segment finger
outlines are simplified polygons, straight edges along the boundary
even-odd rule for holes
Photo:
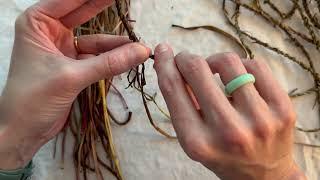
[[[267,126],[263,116],[270,110],[267,105],[261,97],[257,91],[253,83],[249,83],[239,88],[234,92],[232,94],[232,100],[233,104],[239,112],[240,111],[243,115],[245,115],[247,120],[254,122],[254,125],[260,130],[268,127]],[[232,80],[239,76],[247,73],[246,69],[240,59],[236,54],[232,53],[222,53],[210,57],[206,60],[209,64],[212,72],[219,74],[222,81],[225,84],[229,83]]]
[[[88,1],[81,5],[80,7],[60,18],[61,22],[68,28],[73,28],[86,22],[99,13],[103,11],[106,7],[111,5],[113,2],[113,0],[88,0]]]
[[[36,4],[35,7],[37,7],[41,12],[41,13],[45,14],[50,17],[57,19],[58,19],[64,16],[83,5],[85,3],[91,0],[66,0],[68,1],[62,0],[44,0],[46,1],[41,1]]]
[[[240,58],[236,54],[232,53],[222,53],[220,54],[214,55],[208,58],[207,57],[207,61],[212,71],[212,72],[217,73],[219,74],[222,81],[225,85],[234,79],[239,76],[247,73],[247,71],[242,62]],[[239,88],[234,92],[233,91],[232,97],[236,104],[237,103],[243,103],[249,106],[248,108],[254,108],[256,105],[258,99],[258,101],[262,100],[255,87],[253,83],[249,83]]]
[[[190,54],[186,52],[184,52],[175,57],[175,61],[179,70],[185,79],[192,89],[195,95],[203,113],[206,119],[214,122],[215,126],[221,127],[222,126],[227,127],[231,126],[231,124],[235,125],[235,119],[228,117],[233,117],[237,114],[227,99],[223,92],[214,81],[212,73],[206,61],[200,57],[195,55]],[[226,121],[221,121],[224,119]]]
[[[173,123],[173,125],[176,131],[178,138],[183,146],[186,145],[185,139],[189,139],[191,135],[192,136],[197,132],[203,132],[202,127],[203,126],[201,118],[197,111],[194,107],[192,100],[189,95],[186,88],[185,84],[178,70],[174,61],[174,55],[172,50],[169,45],[165,44],[161,44],[156,47],[155,52],[155,64],[154,66],[157,73],[158,78],[159,86],[163,95],[170,113]]]
[[[117,75],[123,73],[140,64],[147,60],[151,52],[149,48],[139,43],[130,43],[114,49],[110,51],[94,57],[76,62],[76,66],[78,73],[82,77],[82,81],[79,82],[81,87],[83,88],[93,83],[105,78]]]
[[[118,47],[132,42],[128,37],[124,36],[118,36],[102,34],[96,34],[94,35],[87,35],[79,36],[78,39],[78,49],[79,53],[86,54],[98,54],[106,52]]]
[[[256,79],[256,81],[255,86],[258,91],[260,95],[269,106],[271,109],[280,114],[288,114],[293,109],[291,104],[290,99],[287,94],[276,80],[272,75],[272,71],[271,70],[263,61],[259,60],[243,60],[243,63],[248,72],[254,75]]]
[[[94,57],[96,56],[93,54],[79,54],[77,58],[78,60],[82,60]]]

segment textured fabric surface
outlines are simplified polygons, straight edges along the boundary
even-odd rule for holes
[[[199,180],[208,180],[217,179],[215,175],[199,164],[192,161],[186,156],[177,142],[166,139],[153,130],[146,117],[139,94],[133,89],[124,90],[127,84],[125,74],[115,78],[115,84],[123,93],[128,102],[129,106],[134,113],[132,122],[124,127],[113,126],[115,141],[125,179],[132,180]],[[153,47],[160,42],[168,42],[173,45],[175,52],[186,50],[205,56],[218,52],[235,51],[240,53],[240,50],[227,39],[215,33],[204,30],[187,31],[171,27],[172,24],[187,26],[204,25],[214,25],[234,34],[231,27],[227,25],[221,9],[222,0],[132,0],[131,17],[136,20],[135,30],[147,44]],[[33,4],[36,0],[0,0],[0,91],[3,89],[9,67],[10,57],[14,36],[14,20],[24,9]],[[52,159],[53,151],[53,141],[44,146],[34,159],[35,168],[33,179],[37,180],[74,179],[74,171],[72,159],[72,152],[73,142],[69,132],[64,164],[62,164],[59,148],[56,159]],[[264,59],[271,67],[275,76],[287,91],[297,88],[301,90],[312,87],[312,78],[296,65],[275,54],[263,49],[258,46],[254,46],[258,61]],[[283,37],[273,28],[250,13],[244,12],[244,16],[240,19],[242,24],[246,24],[246,28],[249,32],[254,33],[260,38],[268,42],[276,43],[277,47],[292,53],[296,52]],[[295,146],[295,157],[297,161],[307,174],[310,180],[320,179],[320,149],[300,146]],[[297,113],[298,122],[296,126],[307,128],[319,127],[319,119],[316,109],[312,109],[314,102],[314,95],[298,98],[293,100]],[[152,60],[147,65],[147,85],[146,90],[151,94],[158,92],[157,99],[161,107],[166,107],[159,90],[156,75],[152,67]],[[160,126],[170,132],[174,133],[169,121],[158,112],[155,107],[151,107],[154,117]],[[296,132],[296,141],[300,142],[320,144],[318,134],[308,134]],[[113,112],[121,117],[120,111],[122,107],[118,98],[111,92],[109,96]],[[110,180],[108,173],[104,173],[105,178]],[[319,62],[315,66],[320,70]]]

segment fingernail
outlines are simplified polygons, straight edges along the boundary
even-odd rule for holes
[[[181,54],[191,54],[189,50],[183,50],[182,49]]]
[[[148,47],[146,47],[148,54],[151,55],[152,53],[152,49]]]
[[[161,43],[161,45],[160,43],[156,49],[157,54],[158,53],[162,53],[168,51],[169,48],[167,44],[163,43]]]
[[[145,46],[146,52],[147,50],[148,55],[151,55],[152,51],[153,50],[146,45],[142,43],[140,43],[144,48]]]
[[[139,43],[143,45],[147,50],[148,54],[151,55],[152,53],[152,49],[147,46],[146,42],[142,39],[140,39]]]

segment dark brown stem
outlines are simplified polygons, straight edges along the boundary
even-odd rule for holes
[[[243,58],[247,58],[247,59],[253,56],[251,50],[244,44],[236,38],[230,34],[223,30],[217,27],[209,25],[198,26],[192,27],[185,27],[178,25],[172,25],[172,27],[183,28],[181,29],[189,30],[204,29],[212,31],[220,34],[229,39],[236,44],[242,49],[244,55]],[[250,54],[251,52],[251,56]]]
[[[55,160],[57,148],[57,142],[59,137],[59,133],[55,138],[54,142],[53,153],[53,157]]]
[[[265,12],[260,5],[258,0],[254,1],[255,5],[256,6],[252,7],[246,4],[242,3],[237,0],[229,0],[232,2],[253,12],[261,17],[271,24],[276,26],[284,32],[289,38],[294,45],[299,48],[308,61],[309,65],[305,64],[289,54],[284,52],[279,49],[272,46],[262,41],[246,32],[243,31],[238,27],[235,24],[229,17],[226,8],[226,1],[224,0],[223,3],[223,10],[226,17],[229,23],[240,32],[256,43],[269,49],[281,55],[298,64],[302,68],[309,72],[313,77],[315,85],[315,91],[312,92],[317,92],[317,99],[318,104],[320,101],[320,93],[319,89],[320,85],[320,80],[319,75],[316,71],[313,62],[309,53],[306,49],[291,33],[288,27],[281,22],[275,19],[270,15]],[[299,11],[303,19],[305,27],[308,25],[306,19],[302,16],[304,15],[301,11],[301,7],[293,0],[292,0],[295,4]],[[307,130],[304,132],[318,132],[318,128],[313,130]],[[304,93],[309,95],[312,91],[311,91]],[[312,43],[315,44],[314,38]],[[303,94],[297,94],[300,96]],[[320,106],[319,108],[319,114],[320,112]],[[310,35],[312,33],[309,31]]]
[[[314,0],[316,1],[319,13],[320,13],[320,0]]]
[[[122,126],[126,125],[131,121],[132,117],[132,113],[130,110],[128,113],[126,120],[122,122],[118,120],[117,121],[117,117],[116,119],[112,112],[108,109],[108,113],[111,119],[118,125]]]
[[[286,15],[286,14],[281,11],[271,0],[264,0],[264,3],[270,6],[270,8],[274,10],[283,20]]]
[[[292,7],[287,13],[282,12],[271,0],[264,0],[264,3],[270,6],[270,8],[274,10],[282,19],[288,19],[292,17],[292,16],[295,12],[297,8],[295,4]]]
[[[245,43],[245,40],[243,36],[239,30],[240,29],[239,24],[240,9],[240,5],[236,5],[235,10],[234,16],[235,20],[235,28],[238,35],[241,43],[244,47],[246,51],[249,55],[250,59],[253,59],[254,57],[254,55],[252,51],[249,46]]]
[[[309,7],[308,2],[307,0],[302,0],[303,7],[308,17],[313,24],[316,28],[320,29],[320,24],[318,18],[314,15],[312,15],[312,14]]]
[[[296,93],[294,92],[298,89],[296,89],[289,93],[289,95],[292,99],[293,98],[299,97],[307,95],[314,93],[315,93],[320,90],[316,89],[317,88],[311,88],[303,92]]]
[[[320,145],[310,144],[298,142],[295,142],[295,144],[309,147],[316,148],[320,148]]]
[[[65,128],[63,131],[63,136],[61,144],[62,144],[61,151],[61,168],[64,169],[64,165],[65,153],[65,146],[66,142],[67,130],[69,129]]]
[[[313,45],[314,43],[319,51],[320,48],[320,42],[317,37],[313,29],[312,25],[309,21],[309,20],[304,13],[298,2],[298,0],[292,0],[296,5],[298,7],[298,11],[302,19],[305,26],[309,32],[309,34],[311,37],[313,41]],[[304,8],[308,9],[308,6],[307,4],[304,4],[304,6],[307,6],[307,7]],[[306,3],[306,1],[302,1],[304,2]]]
[[[124,27],[126,30],[131,41],[132,40],[134,42],[139,42],[139,37],[138,39],[134,32],[132,27],[129,23],[126,17],[122,12],[122,4],[120,0],[115,0],[117,10],[118,14],[118,15],[120,18],[124,26]]]

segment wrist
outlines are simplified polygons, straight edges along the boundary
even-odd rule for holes
[[[0,130],[0,170],[14,170],[24,168],[32,159],[37,150],[35,144],[33,143],[25,137],[19,136],[18,134],[8,127]],[[14,132],[15,133],[10,133],[10,132]]]
[[[281,166],[277,168],[261,174],[261,176],[258,175],[254,178],[252,179],[258,179],[260,180],[264,179],[269,180],[267,179],[282,180],[306,180],[306,178],[304,174],[294,161],[295,160],[290,160],[292,161],[288,161]]]
[[[307,179],[303,171],[295,164],[293,168],[289,172],[287,176],[282,179],[284,180],[307,180]]]
[[[26,126],[21,123],[21,117],[25,117],[24,113],[20,111],[19,113],[15,112],[10,108],[4,105],[9,103],[5,103],[3,97],[5,96],[0,96],[0,118],[1,116],[0,123],[0,170],[14,170],[24,168],[32,159],[34,155],[38,150],[41,146],[39,141],[35,141],[37,138],[34,137],[26,127]]]
[[[271,180],[269,179],[276,180],[306,180],[306,178],[303,171],[296,164],[291,156],[287,156],[278,162],[274,164],[262,165],[251,165],[247,167],[244,169],[238,169],[236,166],[231,173],[230,171],[224,172],[215,172],[221,179],[226,180],[232,180],[236,179],[243,180]]]
[[[297,165],[293,159],[286,161],[278,164],[282,165],[281,166],[265,174],[264,179],[268,179],[283,180],[306,180],[304,173]],[[258,178],[256,179],[260,179],[262,178]]]

